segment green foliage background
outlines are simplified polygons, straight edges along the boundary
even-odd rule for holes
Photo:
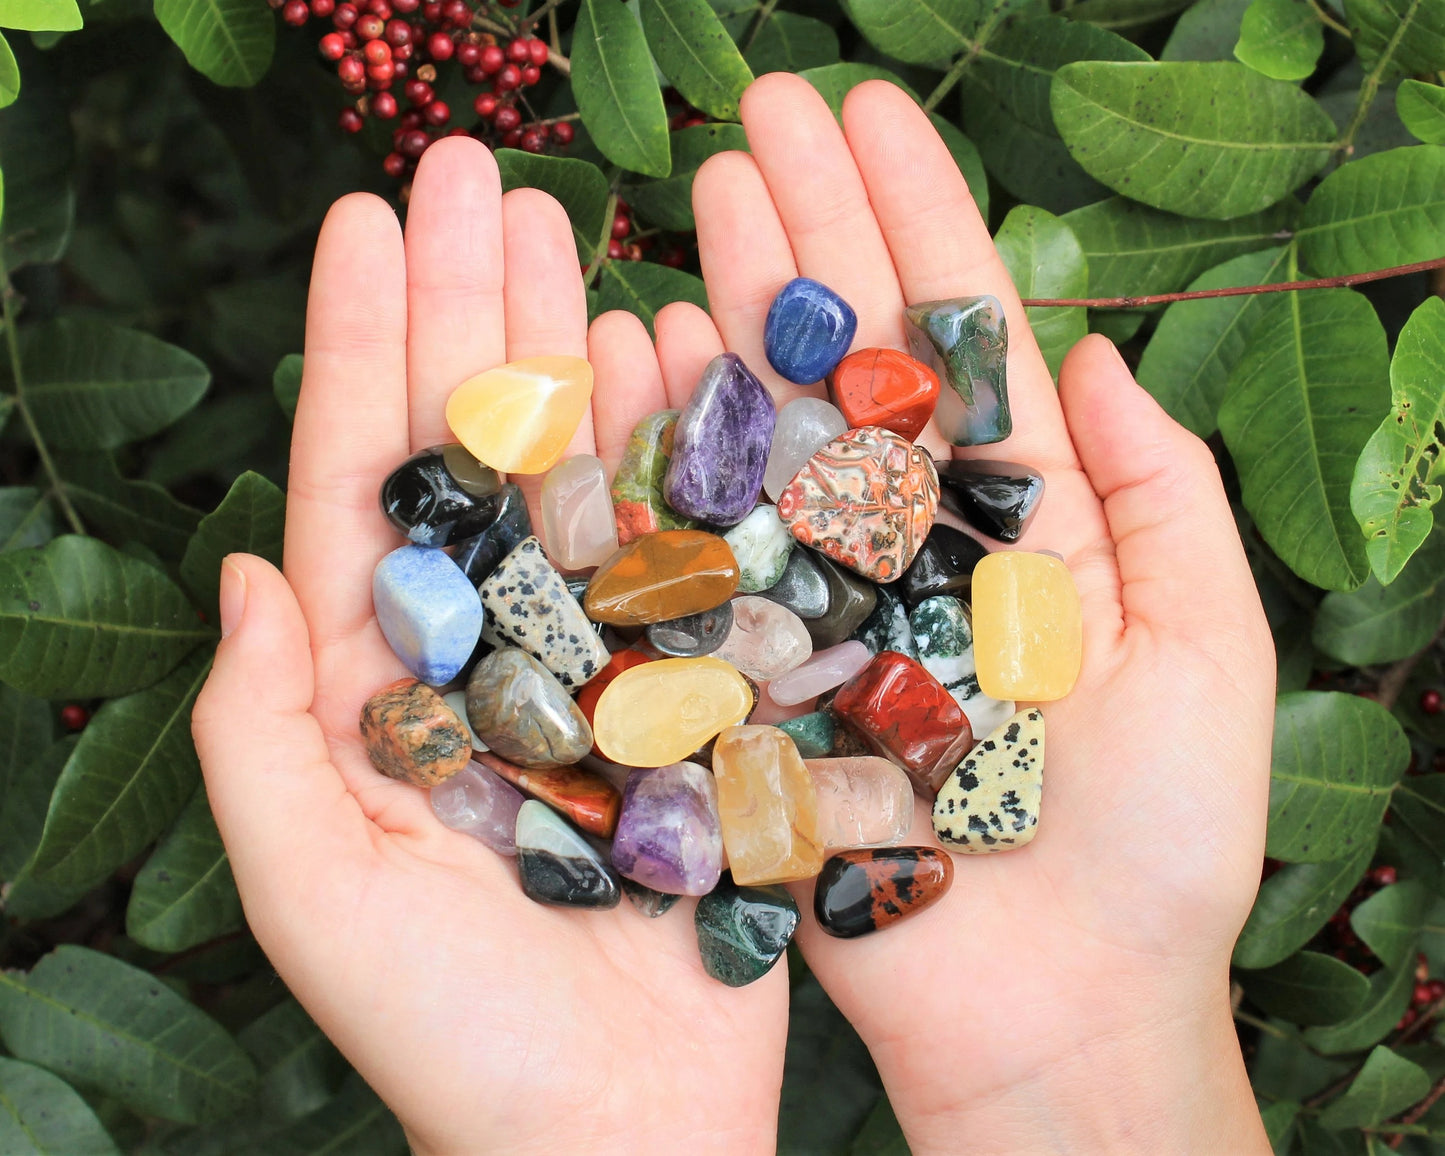
[[[0,1151],[59,1153],[404,1152],[397,1124],[286,993],[249,934],[201,785],[187,719],[214,645],[217,560],[236,548],[279,558],[289,417],[297,393],[309,255],[326,205],[358,187],[396,195],[380,174],[383,133],[345,139],[333,127],[343,94],[315,53],[315,32],[286,30],[258,0],[0,0],[0,155],[5,338],[0,400],[0,868],[5,917],[0,956]],[[696,268],[605,258],[615,198],[626,198],[639,224],[689,251],[691,176],[712,152],[745,146],[736,99],[754,73],[801,71],[836,107],[858,81],[886,75],[921,98],[950,143],[1025,297],[1107,297],[1338,276],[1445,255],[1445,0],[571,0],[556,7],[556,45],[572,66],[536,91],[549,116],[582,113],[567,159],[501,152],[505,182],[547,188],[569,209],[594,309],[629,308],[648,321],[667,300],[706,300]],[[1444,686],[1445,530],[1434,527],[1445,435],[1445,304],[1438,270],[1358,288],[1239,297],[1131,309],[1035,308],[1031,318],[1051,367],[1091,328],[1120,341],[1147,389],[1219,453],[1280,649],[1267,876],[1235,954],[1240,1033],[1276,1151],[1306,1153],[1432,1152],[1445,1140],[1445,1105],[1425,1106],[1445,1071],[1445,1041],[1431,1016],[1401,1031],[1421,952],[1431,976],[1445,971],[1445,716],[1420,709],[1421,691]],[[797,961],[779,1144],[784,1152],[906,1152],[865,1050]],[[710,123],[670,133],[664,82],[706,114]],[[94,712],[82,734],[64,735],[59,707],[78,701]],[[1372,864],[1397,867],[1398,882],[1356,889]],[[1347,921],[1365,968],[1332,952]],[[527,5],[478,15],[512,28]]]

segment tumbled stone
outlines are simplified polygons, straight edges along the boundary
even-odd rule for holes
[[[802,397],[789,402],[779,412],[764,476],[764,492],[774,501],[818,449],[845,432],[849,424],[837,407],[820,398]]]
[[[893,582],[905,571],[933,525],[938,502],[938,482],[931,458],[921,449],[893,432],[877,427],[849,430],[815,454],[778,498],[778,512],[797,540],[876,582]]]
[[[524,494],[516,483],[505,483],[499,492],[496,516],[489,526],[474,536],[457,543],[452,558],[474,586],[479,586],[520,543],[532,535],[532,528]]]
[[[950,692],[969,720],[971,730],[975,735],[986,734],[1000,725],[1017,712],[1016,700],[999,700],[984,694],[978,684],[976,673],[965,677],[957,687],[950,688]]]
[[[465,688],[451,691],[442,696],[444,700],[467,729],[474,751],[485,751],[488,747],[471,731],[470,726],[466,719]]]
[[[544,535],[548,554],[560,569],[575,570],[599,566],[618,549],[615,519],[604,467],[600,459],[591,455],[577,455],[551,468],[543,482],[541,501]]]
[[[975,735],[986,734],[1013,715],[1017,709],[1013,700],[1000,701],[983,694],[977,679],[972,633],[968,610],[959,599],[946,595],[927,598],[917,606],[909,618],[917,644],[919,661],[946,689],[963,710]]]
[[[594,677],[610,657],[583,610],[571,595],[563,578],[549,563],[536,536],[524,538],[481,585],[479,593],[501,640],[534,656],[567,688],[580,687]]]
[[[949,387],[942,390],[934,415],[940,432],[953,446],[979,445],[1002,441],[1013,430],[1006,383],[1007,331],[1003,307],[996,297],[988,295],[923,303],[905,309],[911,353],[930,366]]]
[[[821,866],[823,850],[818,831],[816,788],[790,737],[769,724],[727,727],[718,737],[713,753],[713,772],[716,778],[723,835],[731,872],[738,883],[774,883],[812,877]]]
[[[768,686],[768,692],[773,701],[784,706],[798,704],[840,686],[859,672],[872,658],[871,652],[860,642],[849,640],[814,654],[808,661],[791,671],[772,680]]]
[[[583,358],[557,355],[523,359],[490,369],[465,381],[453,391],[446,404],[446,419],[454,435],[479,461],[507,473],[540,474],[550,469],[561,457],[590,407],[594,371]]]
[[[467,686],[467,717],[475,734],[500,757],[528,768],[573,764],[589,752],[593,740],[590,726],[557,679],[532,654],[508,647],[488,655],[475,667]]]
[[[770,588],[781,579],[796,542],[771,505],[759,505],[749,515],[723,535],[736,560],[740,574],[738,592],[753,593]]]
[[[707,894],[717,883],[721,872],[723,847],[715,781],[709,771],[688,761],[666,766],[633,770],[623,793],[622,809],[611,851],[612,865],[623,875],[660,892],[697,896]]]
[[[577,692],[574,700],[589,724],[593,723],[597,701],[608,685],[624,670],[654,660],[651,655],[630,648],[616,651],[598,674]]]
[[[910,779],[900,768],[885,758],[866,755],[846,758],[822,757],[805,759],[805,764],[813,778],[818,799],[819,831],[826,851],[896,844],[906,838],[914,813],[914,793]]]
[[[834,739],[835,723],[832,715],[824,711],[816,711],[778,722],[774,724],[792,739],[800,754],[805,760],[825,758],[829,753]]]
[[[774,886],[740,886],[725,872],[716,888],[698,902],[693,916],[701,960],[708,975],[731,987],[743,987],[763,977],[784,954],[802,917],[796,903],[785,888]]]
[[[814,893],[814,912],[820,927],[831,936],[852,938],[876,932],[924,910],[945,894],[953,879],[953,864],[947,853],[932,847],[892,847],[845,851],[829,858],[821,870]]]
[[[975,657],[980,688],[991,698],[1049,702],[1069,694],[1078,678],[1082,655],[1082,617],[1078,592],[1067,564],[1052,556],[1022,551],[1008,551],[988,555],[976,567],[973,578],[972,603]]]
[[[662,893],[622,876],[621,883],[624,894],[638,911],[649,918],[657,918],[669,911],[680,899],[679,895]]]
[[[727,661],[748,677],[766,682],[787,673],[806,662],[813,652],[812,642],[804,622],[784,606],[757,595],[746,595],[732,599],[731,604],[733,617],[731,630],[721,646],[714,653],[717,658]]]
[[[965,853],[984,854],[1016,849],[1030,843],[1037,832],[1044,756],[1044,720],[1041,710],[1033,708],[1018,713],[981,741],[940,787],[932,812],[934,830],[940,841]]]
[[[546,804],[584,831],[602,838],[610,838],[617,827],[621,798],[616,788],[601,776],[578,766],[550,766],[526,767],[517,765],[486,751],[473,759],[530,797]]]
[[[414,679],[401,679],[376,692],[363,706],[360,717],[360,729],[371,763],[386,776],[421,786],[434,786],[465,769],[471,756],[471,743],[465,727],[434,689]]]
[[[664,480],[673,448],[675,432],[680,410],[665,410],[648,415],[640,420],[630,436],[610,490],[616,522],[618,542],[623,545],[644,534],[660,530],[697,528],[698,522],[679,514],[667,505],[663,493]]]
[[[558,814],[541,802],[527,799],[519,809],[515,836],[519,875],[524,893],[536,902],[551,905],[610,910],[619,904],[622,892],[618,878],[596,850]]]
[[[742,721],[754,707],[754,692],[741,674],[729,664],[712,656],[692,659],[664,659],[632,667],[618,674],[604,690],[597,703],[594,716],[595,737],[599,751],[605,758],[628,767],[656,767],[683,761],[724,728]]]
[[[648,643],[662,654],[673,657],[699,657],[714,653],[721,647],[733,628],[733,604],[725,601],[720,606],[683,617],[649,625],[645,632]]]
[[[818,564],[818,560],[807,551],[794,549],[780,579],[772,586],[758,593],[763,597],[785,607],[804,620],[816,619],[824,615],[829,608],[829,590],[828,581]]]
[[[482,630],[484,615],[481,599],[461,569],[439,548],[410,545],[388,552],[378,563],[373,573],[372,591],[376,620],[394,653],[415,677],[432,685],[442,685],[454,679],[471,656]]]
[[[430,790],[429,799],[434,814],[447,827],[476,838],[500,854],[515,855],[515,835],[516,817],[525,797],[488,768],[474,761],[460,772]]]
[[[814,560],[819,571],[823,575],[828,593],[828,609],[819,617],[806,620],[805,625],[816,649],[826,649],[844,642],[871,614],[876,604],[879,587],[822,556],[816,556]]]
[[[678,513],[717,526],[729,526],[744,519],[757,503],[777,415],[771,396],[735,353],[723,353],[710,362],[678,420],[671,459],[664,480],[665,502]]]
[[[854,311],[837,293],[817,281],[799,276],[785,284],[771,303],[764,325],[764,345],[766,357],[775,371],[791,382],[805,384],[821,380],[829,374],[848,351],[856,331],[857,321]]]
[[[483,531],[496,517],[501,480],[495,470],[480,463],[458,443],[430,447],[409,457],[386,478],[380,492],[381,507],[388,520],[416,545],[442,547]]]
[[[697,530],[660,531],[633,540],[620,549],[595,572],[589,584],[584,604],[588,619],[623,626],[663,622],[708,610],[727,602],[737,587],[738,569],[732,553],[721,536]]]
[[[953,595],[967,599],[971,590],[973,574],[977,565],[988,553],[988,549],[968,534],[939,522],[932,528],[913,561],[897,584],[899,594],[911,609],[926,599],[938,595]]]
[[[1017,541],[1037,510],[1044,491],[1044,476],[1029,467],[1004,461],[976,459],[935,461],[941,488],[940,502],[943,506],[961,517],[977,530],[998,540],[1009,542]]]
[[[877,601],[873,610],[850,637],[864,643],[872,653],[890,650],[916,658],[918,654],[908,616],[908,608],[896,591],[896,584],[875,587]]]
[[[918,794],[929,800],[972,743],[972,734],[965,714],[945,689],[917,661],[887,650],[873,657],[867,666],[838,692],[831,705],[834,714],[858,732],[877,754],[890,759],[908,774]]]
[[[832,394],[850,427],[881,426],[913,441],[927,424],[938,402],[940,387],[938,375],[927,365],[899,349],[871,348],[852,352],[837,365],[831,379]]]
[[[773,725],[813,712],[816,708],[816,697],[807,697],[797,702],[781,703],[773,699],[770,693],[771,683],[759,683],[759,702],[748,717],[747,722],[751,724],[766,724]]]

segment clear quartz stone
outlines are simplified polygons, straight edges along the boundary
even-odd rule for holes
[[[469,766],[429,792],[431,807],[438,818],[446,827],[473,836],[502,855],[514,855],[516,819],[524,799],[523,795],[488,768],[473,761]]]
[[[617,529],[605,469],[599,458],[589,455],[579,455],[562,462],[549,471],[543,483],[541,499],[544,537],[548,554],[558,567],[565,570],[577,570],[600,565],[618,550]]]
[[[847,430],[847,421],[837,407],[822,399],[805,397],[790,402],[779,412],[763,480],[764,490],[774,501],[817,450]]]

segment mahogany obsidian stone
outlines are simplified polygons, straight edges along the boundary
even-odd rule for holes
[[[1044,492],[1044,479],[1038,472],[1020,464],[995,460],[938,460],[935,464],[939,477],[942,505],[963,518],[977,530],[1001,541],[1014,542],[1022,535],[1038,506]]]
[[[416,545],[440,547],[480,533],[495,519],[499,503],[498,496],[502,483],[495,470],[476,461],[462,445],[452,444],[431,447],[408,458],[385,479],[380,492],[381,508],[389,520]]]
[[[897,584],[897,589],[910,611],[926,599],[936,595],[949,594],[968,600],[971,589],[973,570],[980,560],[988,554],[987,548],[970,536],[950,526],[940,523],[934,525],[914,559]]]
[[[519,487],[514,483],[505,483],[498,492],[493,520],[479,533],[458,543],[453,558],[473,584],[479,586],[517,545],[533,533],[525,499]]]
[[[920,911],[942,897],[952,882],[953,868],[949,854],[931,847],[883,847],[845,851],[827,859],[818,877],[814,894],[814,913],[823,931],[840,938],[853,938],[879,930]]]

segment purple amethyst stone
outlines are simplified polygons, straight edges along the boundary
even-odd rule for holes
[[[706,894],[715,888],[721,874],[723,847],[715,781],[708,771],[694,763],[683,762],[657,768],[632,770],[627,780],[611,852],[612,865],[624,876],[662,893],[698,896]]]
[[[760,493],[776,421],[776,408],[765,387],[735,353],[724,353],[709,363],[677,423],[671,459],[664,481],[664,498],[677,513],[717,526],[735,525],[751,512]]]

